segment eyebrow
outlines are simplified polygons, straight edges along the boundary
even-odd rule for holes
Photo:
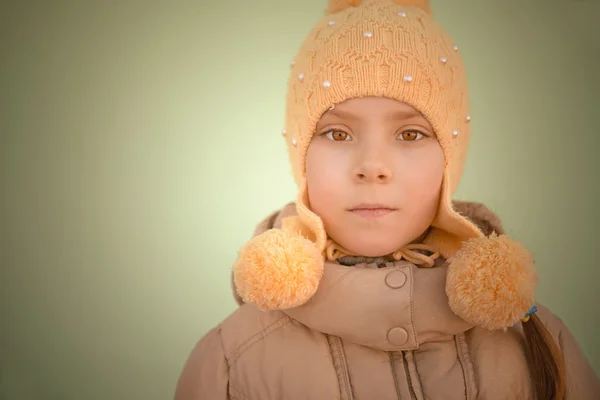
[[[416,117],[421,117],[421,115],[418,111],[414,110],[407,110],[405,111],[397,111],[386,115],[387,119],[396,120],[408,119]],[[337,109],[333,108],[335,109],[329,111],[329,113],[343,119],[354,120],[360,119],[360,117],[348,112]]]

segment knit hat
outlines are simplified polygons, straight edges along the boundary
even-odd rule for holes
[[[294,177],[299,188],[296,204],[297,215],[286,219],[281,230],[272,229],[252,239],[241,249],[234,268],[234,279],[239,295],[247,302],[256,304],[261,309],[282,309],[300,306],[310,299],[317,289],[322,275],[327,236],[322,220],[310,210],[305,173],[305,158],[318,121],[331,107],[350,99],[369,96],[387,97],[411,105],[429,121],[443,150],[445,165],[439,206],[425,243],[433,246],[450,262],[447,283],[447,291],[452,309],[465,320],[490,329],[506,328],[519,321],[534,303],[536,277],[531,256],[522,246],[503,235],[486,237],[469,219],[456,212],[452,206],[452,198],[461,177],[470,136],[469,102],[465,70],[459,49],[448,35],[434,20],[427,0],[330,0],[324,16],[305,39],[292,63],[288,87],[285,128],[282,132],[286,141]]]

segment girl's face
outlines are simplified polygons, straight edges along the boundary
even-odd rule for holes
[[[334,241],[348,250],[359,255],[376,257],[390,254],[419,237],[432,223],[437,211],[444,168],[444,156],[441,148],[428,121],[411,106],[388,98],[366,97],[348,100],[325,113],[318,122],[315,135],[307,151],[306,170],[310,208],[323,219],[327,233]]]

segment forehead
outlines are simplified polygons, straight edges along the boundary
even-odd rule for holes
[[[347,100],[336,105],[322,115],[321,119],[325,120],[333,118],[352,119],[365,119],[369,118],[376,119],[395,119],[424,118],[420,112],[408,104],[397,100],[383,97],[361,97]]]
[[[415,111],[415,109],[407,103],[401,102],[395,99],[384,97],[367,96],[367,97],[352,98],[336,105],[335,108],[339,108],[347,110],[358,110],[364,108],[381,108],[403,110],[410,110]]]

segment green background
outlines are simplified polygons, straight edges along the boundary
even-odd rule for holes
[[[197,340],[236,308],[229,287],[230,269],[239,248],[249,238],[256,223],[296,195],[282,135],[288,67],[301,42],[327,6],[324,0],[188,1],[13,1],[0,4],[0,399],[170,399],[184,361]],[[596,370],[600,371],[598,288],[599,162],[598,115],[600,107],[600,1],[529,1],[433,0],[432,5],[438,20],[452,34],[466,61],[471,88],[473,135],[466,170],[456,198],[482,201],[500,215],[508,232],[533,251],[541,276],[538,299],[566,321]]]

